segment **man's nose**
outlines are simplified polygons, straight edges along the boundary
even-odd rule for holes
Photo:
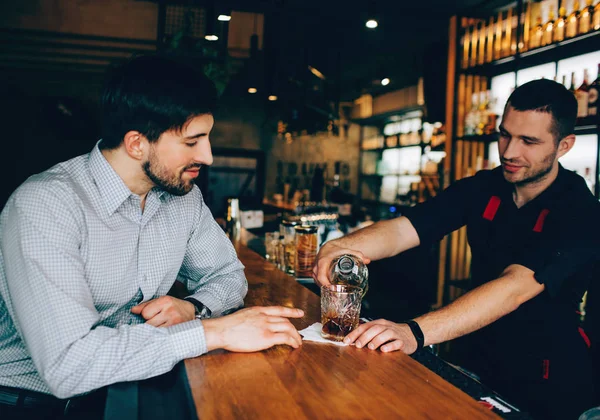
[[[519,143],[518,139],[510,139],[507,144],[503,154],[502,157],[507,160],[516,158],[520,156],[520,152]]]
[[[198,147],[194,157],[194,161],[206,165],[211,165],[213,162],[213,157],[212,152],[211,145],[209,141],[198,142]]]

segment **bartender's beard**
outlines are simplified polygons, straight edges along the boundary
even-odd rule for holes
[[[148,160],[143,165],[143,170],[151,181],[159,188],[173,195],[182,196],[188,193],[193,189],[194,183],[194,179],[184,180],[183,177],[183,172],[189,169],[200,168],[201,165],[195,164],[189,165],[180,170],[179,173],[175,173],[164,166],[159,160],[153,148],[151,147]]]
[[[504,172],[504,176],[507,181],[519,187],[537,183],[541,181],[552,171],[557,154],[557,150],[554,150],[544,158],[537,164],[526,167],[523,167],[524,171],[522,175],[518,177],[512,177],[510,173]],[[521,165],[518,161],[512,160],[502,159],[502,162],[515,165]]]

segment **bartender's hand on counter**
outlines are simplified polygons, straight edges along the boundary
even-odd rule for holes
[[[195,307],[191,302],[170,296],[163,296],[156,299],[153,299],[135,306],[131,310],[132,313],[140,315],[145,319],[147,324],[157,327],[166,327],[195,319]]]
[[[279,306],[261,307],[257,306],[243,309],[232,314],[219,318],[203,320],[204,328],[208,351],[220,348],[235,352],[251,352],[263,350],[279,344],[286,344],[294,348],[302,346],[302,339],[296,329],[287,318],[301,318],[305,313],[299,309]]]
[[[315,264],[313,268],[313,277],[316,283],[320,286],[325,286],[330,284],[329,273],[329,268],[332,261],[337,257],[346,254],[352,254],[361,258],[365,264],[370,264],[370,259],[364,256],[362,252],[339,246],[334,242],[326,242],[319,251],[317,255]]]
[[[390,352],[400,350],[407,354],[411,354],[417,350],[417,342],[410,328],[405,324],[398,324],[383,319],[379,319],[361,325],[344,338],[344,342],[348,344],[354,343],[357,348],[367,347],[372,350],[380,348],[382,352]]]

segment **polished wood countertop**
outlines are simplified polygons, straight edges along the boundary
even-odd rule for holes
[[[309,342],[303,342],[303,346],[295,350],[286,346],[279,346],[257,353],[232,353],[225,351],[216,351],[185,361],[190,386],[199,419],[253,419],[257,418],[330,419],[418,419],[425,418],[488,419],[499,418],[466,394],[408,356],[400,352],[386,354],[376,351]],[[243,238],[236,248],[240,259],[246,267],[249,291],[245,301],[246,306],[267,305],[281,305],[302,308],[306,314],[303,318],[292,321],[298,330],[320,321],[320,306],[319,297],[276,268],[259,255],[245,246]]]

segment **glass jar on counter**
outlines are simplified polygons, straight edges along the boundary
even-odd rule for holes
[[[285,219],[280,223],[281,245],[283,248],[283,253],[284,261],[281,269],[289,274],[295,274],[295,257],[296,253],[295,238],[295,226],[299,225],[298,221]]]
[[[295,234],[295,226],[299,225],[299,222],[295,220],[285,219],[280,222],[280,234],[283,238],[284,241],[289,242],[294,242]]]
[[[295,260],[295,273],[296,277],[312,277],[312,269],[315,262],[318,249],[318,243],[317,226],[295,226],[295,245],[296,249]]]

